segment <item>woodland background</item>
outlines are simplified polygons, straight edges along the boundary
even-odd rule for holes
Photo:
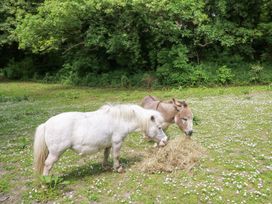
[[[228,85],[269,84],[272,80],[272,0],[266,0],[159,0],[44,0],[1,0],[0,5],[0,78],[20,80],[29,80],[91,86],[124,87],[201,86]]]

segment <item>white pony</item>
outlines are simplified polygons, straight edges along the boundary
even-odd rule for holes
[[[161,127],[164,121],[163,118],[159,112],[145,109],[137,105],[106,105],[93,112],[66,112],[52,117],[44,123],[37,127],[34,142],[34,167],[38,174],[48,175],[53,165],[59,158],[66,149],[71,148],[81,155],[86,153],[93,154],[104,148],[104,158],[103,165],[107,165],[110,148],[113,147],[113,167],[117,172],[122,172],[123,168],[120,164],[119,159],[121,144],[128,133],[135,131],[143,131],[152,139],[158,142],[162,146],[166,145],[167,138]]]

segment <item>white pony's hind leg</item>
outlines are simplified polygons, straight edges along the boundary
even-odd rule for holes
[[[54,163],[58,160],[59,156],[60,155],[55,155],[51,153],[49,153],[49,154],[45,161],[45,167],[44,165],[43,175],[45,176],[49,175],[49,173],[51,169],[52,168]]]

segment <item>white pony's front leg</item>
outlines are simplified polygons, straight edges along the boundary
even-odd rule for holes
[[[108,169],[109,168],[109,164],[108,160],[110,152],[111,147],[108,147],[104,149],[104,159],[102,165],[102,166],[104,169]]]
[[[112,149],[113,147],[113,166],[114,170],[115,170],[119,173],[125,172],[124,171],[124,170],[122,166],[120,164],[120,160],[119,162],[120,156],[120,151],[122,143],[122,141],[118,142],[113,142]]]

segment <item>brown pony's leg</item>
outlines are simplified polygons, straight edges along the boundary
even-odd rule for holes
[[[104,159],[102,165],[102,166],[104,169],[108,169],[109,165],[108,159],[109,157],[111,147],[108,147],[104,149]]]
[[[113,164],[114,162],[113,166],[114,170],[115,170],[120,173],[124,172],[124,170],[122,166],[121,167],[119,159],[120,157],[120,151],[122,143],[122,142],[115,143],[114,141],[112,148],[113,146]]]

